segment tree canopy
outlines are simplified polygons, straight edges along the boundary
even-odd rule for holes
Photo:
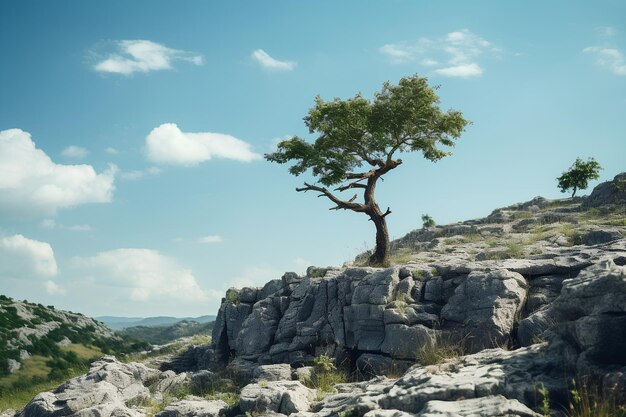
[[[439,107],[439,98],[435,92],[438,87],[429,87],[427,79],[416,75],[401,79],[396,86],[387,81],[370,101],[359,94],[347,100],[337,99],[325,101],[318,96],[304,121],[311,134],[316,134],[317,138],[312,144],[297,136],[279,143],[276,152],[264,155],[267,160],[281,164],[293,162],[288,172],[297,176],[309,170],[320,185],[305,184],[296,191],[315,191],[331,200],[336,206],[330,209],[345,209],[367,214],[377,227],[376,249],[370,260],[371,264],[379,265],[387,263],[389,242],[385,218],[391,212],[389,208],[383,214],[375,200],[374,193],[377,179],[403,163],[398,154],[405,152],[421,152],[426,159],[435,162],[451,153],[443,147],[452,147],[469,122],[463,118],[462,113],[454,110],[442,111]],[[342,192],[352,189],[363,189],[362,200],[357,200],[358,195],[346,200],[325,187],[337,186],[334,191]]]
[[[570,189],[573,189],[572,198],[574,197],[578,189],[587,189],[589,180],[594,180],[599,178],[599,171],[602,169],[600,165],[595,159],[591,157],[586,162],[578,158],[576,160],[569,170],[562,173],[562,175],[557,178],[558,186],[563,193]]]

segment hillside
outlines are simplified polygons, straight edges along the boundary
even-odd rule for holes
[[[83,369],[93,360],[107,353],[122,354],[136,350],[146,344],[136,343],[115,334],[105,326],[98,322],[81,314],[54,309],[54,307],[14,300],[8,297],[0,295],[0,393],[8,393],[15,389],[61,381]]]
[[[135,327],[139,326],[144,327],[167,326],[172,325],[184,321],[191,321],[199,323],[207,323],[215,320],[216,316],[212,315],[205,315],[198,317],[188,317],[180,318],[168,316],[149,317],[145,318],[141,317],[125,317],[107,316],[95,317],[95,319],[103,323],[112,330],[122,330],[131,327]]]
[[[200,323],[193,320],[182,320],[172,325],[150,326],[139,326],[127,327],[117,333],[137,340],[145,341],[152,344],[161,345],[168,343],[180,338],[201,335],[210,335],[215,321]]]
[[[272,415],[276,417],[360,417],[511,416],[515,417],[568,416],[626,416],[626,187],[626,174],[620,174],[612,181],[598,185],[589,197],[552,201],[541,198],[496,210],[483,219],[413,231],[392,243],[394,265],[384,269],[359,266],[362,255],[351,265],[324,268],[310,267],[304,276],[289,272],[259,288],[228,289],[213,328],[211,345],[193,346],[173,357],[159,360],[160,371],[138,363],[123,363],[109,356],[93,364],[88,373],[34,398],[22,411],[5,413],[2,417],[121,416],[205,416]]]

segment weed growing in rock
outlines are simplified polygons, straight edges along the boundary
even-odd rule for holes
[[[545,417],[550,417],[551,412],[550,411],[550,407],[549,392],[548,390],[543,383],[540,383],[540,387],[539,387],[538,391],[541,396],[542,402],[540,407],[540,411],[543,415]]]
[[[420,347],[416,353],[416,361],[422,366],[434,365],[445,362],[446,360],[459,358],[465,354],[462,344],[454,342],[441,336],[436,336],[433,341]]]
[[[310,388],[315,388],[322,397],[326,394],[334,391],[334,385],[347,382],[347,375],[343,370],[338,370],[330,356],[324,355],[320,355],[313,360],[314,372],[311,379],[311,384]]]
[[[624,398],[618,398],[618,394],[619,390],[615,386],[608,389],[602,389],[599,384],[586,377],[582,377],[577,380],[572,380],[572,388],[570,392],[571,397],[570,402],[569,409],[567,413],[567,417],[626,417],[626,406],[624,402]]]

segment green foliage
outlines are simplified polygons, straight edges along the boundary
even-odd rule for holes
[[[593,158],[588,158],[587,162],[585,162],[579,158],[577,158],[573,165],[569,169],[568,171],[563,172],[561,176],[557,178],[559,188],[561,192],[565,192],[570,189],[573,189],[572,198],[574,197],[577,190],[580,189],[587,189],[589,180],[594,180],[599,178],[599,171],[602,169],[599,163]]]
[[[540,382],[540,388],[539,386],[538,391],[541,396],[542,402],[540,407],[540,411],[543,415],[545,417],[550,417],[551,412],[550,410],[550,406],[549,391],[542,382],[541,384]]]
[[[333,358],[326,355],[321,355],[313,359],[314,373],[311,381],[307,381],[311,384],[309,387],[317,389],[321,395],[323,395],[334,391],[334,385],[337,384],[347,382],[347,374],[341,370],[338,370],[334,363]]]
[[[441,336],[437,336],[430,343],[426,343],[417,350],[416,355],[416,362],[423,366],[434,365],[444,362],[449,359],[455,359],[463,356],[465,352],[463,346],[459,343],[455,343]]]
[[[359,94],[347,100],[336,99],[326,102],[318,96],[304,121],[310,132],[319,134],[314,144],[310,144],[297,136],[279,143],[277,151],[265,156],[267,160],[281,164],[296,161],[289,171],[292,175],[299,175],[310,169],[323,185],[332,186],[348,179],[347,174],[370,160],[386,158],[392,149],[402,152],[420,151],[427,160],[436,161],[450,154],[438,148],[438,144],[451,147],[468,124],[460,112],[452,110],[443,113],[439,107],[439,98],[435,92],[436,88],[430,88],[426,78],[416,76],[401,78],[397,86],[387,82],[371,101]]]
[[[626,398],[620,398],[618,387],[606,387],[603,390],[600,385],[589,378],[582,377],[577,380],[572,380],[572,385],[569,409],[567,415],[569,417],[626,417]]]
[[[226,301],[231,303],[234,304],[238,304],[240,303],[239,294],[236,288],[229,288],[226,293],[225,297]]]
[[[421,217],[423,224],[423,228],[428,228],[436,226],[434,225],[436,224],[434,220],[431,216],[427,214],[423,214]]]

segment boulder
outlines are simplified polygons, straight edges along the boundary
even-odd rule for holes
[[[291,380],[292,374],[292,370],[290,365],[285,363],[286,364],[280,364],[262,365],[256,368],[253,373],[253,380],[258,382],[261,381],[279,381],[284,380],[288,381]]]
[[[272,382],[250,384],[244,387],[241,392],[238,406],[242,413],[251,412],[259,413],[268,412],[274,412],[287,415],[302,411],[308,411],[312,402],[316,398],[315,391],[308,388],[297,381],[270,381]]]
[[[474,271],[457,287],[454,294],[443,308],[441,312],[441,317],[444,322],[443,329],[451,333],[457,340],[462,340],[469,349],[475,351],[505,343],[508,339],[521,314],[526,297],[526,290],[529,286],[521,274],[502,269],[487,272]]]

